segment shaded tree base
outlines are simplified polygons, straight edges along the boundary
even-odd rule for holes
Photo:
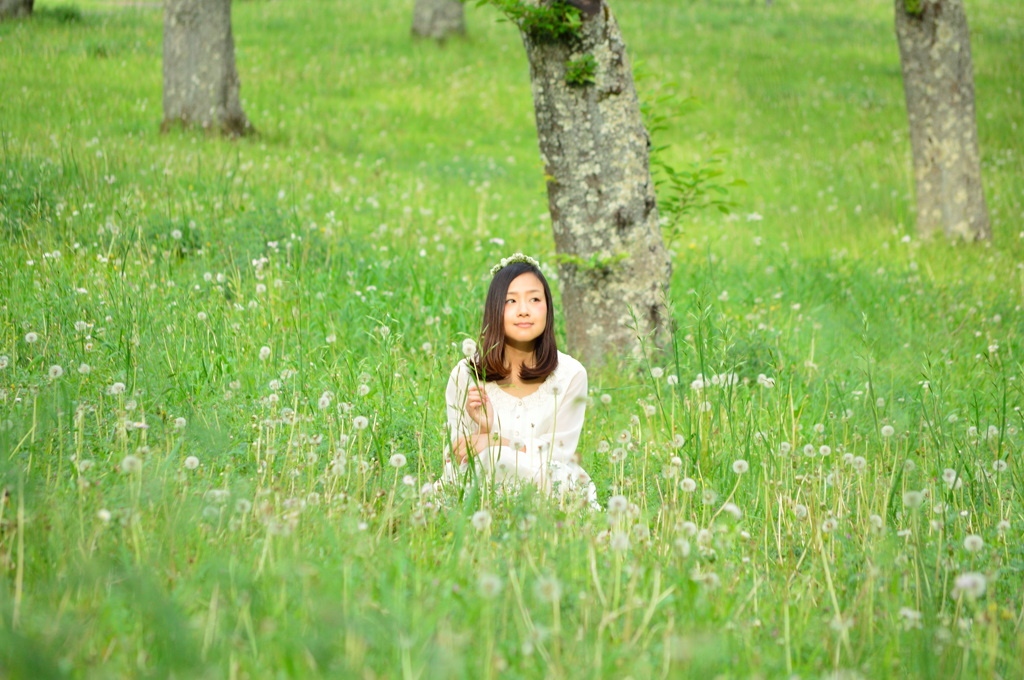
[[[232,138],[256,136],[257,131],[246,118],[234,119],[229,119],[216,124],[202,123],[193,121],[185,117],[164,119],[160,129],[161,133],[166,133],[176,129],[185,131],[200,130],[208,134],[218,134]]]

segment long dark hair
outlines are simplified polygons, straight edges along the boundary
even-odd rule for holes
[[[478,355],[469,362],[478,379],[489,381],[503,380],[509,377],[509,371],[505,364],[505,339],[504,321],[505,303],[508,289],[513,280],[524,273],[532,273],[541,281],[547,307],[546,324],[542,334],[535,340],[533,364],[521,366],[519,376],[523,381],[541,380],[546,378],[554,371],[558,364],[557,346],[554,331],[554,312],[552,296],[548,282],[539,268],[527,262],[514,262],[503,267],[493,276],[485,302]]]

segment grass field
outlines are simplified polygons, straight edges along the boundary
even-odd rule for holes
[[[0,24],[0,673],[1,678],[452,678],[1016,678],[1024,675],[1024,468],[1021,463],[1024,393],[1024,6],[1014,0],[969,1],[983,174],[995,238],[979,246],[920,240],[913,231],[913,180],[891,3],[874,1],[620,0],[613,4],[636,66],[643,96],[666,121],[654,140],[663,159],[680,168],[717,159],[733,187],[731,214],[700,212],[672,231],[674,343],[648,359],[590,371],[593,401],[580,451],[607,511],[596,514],[534,496],[438,495],[425,488],[440,475],[445,383],[465,337],[476,336],[489,266],[518,249],[554,262],[525,58],[516,30],[487,8],[467,7],[469,38],[440,45],[410,39],[412,0],[235,2],[232,9],[243,105],[259,135],[234,142],[179,130],[162,136],[160,3],[82,2],[73,6],[38,0],[34,19]]]

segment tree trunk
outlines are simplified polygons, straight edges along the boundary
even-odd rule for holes
[[[412,32],[414,36],[442,40],[454,35],[462,35],[466,33],[463,3],[458,0],[416,0],[413,22]]]
[[[990,237],[991,232],[981,178],[975,111],[973,72],[968,28],[962,0],[895,0],[895,24],[899,45],[913,157],[917,208],[917,231],[925,237],[940,229],[950,238],[981,239]]]
[[[0,0],[0,20],[28,16],[32,13],[34,0]]]
[[[163,93],[164,111],[163,130],[180,123],[185,126],[198,125],[206,129],[218,129],[228,135],[241,135],[254,131],[241,108],[239,97],[239,78],[236,70],[233,38],[231,28],[231,0],[164,0],[164,43],[163,66],[164,89]]]
[[[655,194],[649,167],[650,138],[644,126],[625,44],[609,7],[601,0],[578,0],[572,4],[583,8],[582,25],[574,34],[556,36],[519,24],[529,61],[539,145],[546,172],[549,205],[559,262],[559,274],[569,349],[590,366],[602,365],[610,352],[638,354],[637,332],[660,345],[671,266],[662,241]],[[528,0],[532,6],[551,6],[551,0]],[[634,314],[638,329],[631,330]]]

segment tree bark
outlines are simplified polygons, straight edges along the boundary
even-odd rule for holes
[[[441,41],[454,35],[462,35],[466,33],[463,3],[458,0],[416,0],[412,30],[413,35],[418,37],[429,38]]]
[[[649,167],[650,138],[644,126],[626,47],[610,8],[601,0],[572,2],[583,10],[582,25],[575,34],[558,37],[520,27],[529,62],[539,146],[546,171],[549,206],[559,264],[559,275],[569,348],[591,367],[603,364],[609,353],[637,355],[639,348],[637,333],[660,345],[666,320],[665,303],[672,268],[662,240],[655,193]],[[527,0],[533,6],[551,6],[553,0]]]
[[[197,125],[209,130],[218,130],[233,136],[253,132],[252,127],[242,110],[239,97],[239,78],[236,70],[234,44],[231,27],[231,0],[164,0],[164,14],[163,95],[164,111],[163,130],[180,123],[185,126]]]
[[[917,210],[917,232],[925,237],[941,229],[949,238],[981,239],[990,237],[991,232],[981,178],[976,121],[973,73],[968,27],[962,0],[895,0],[895,25],[899,46],[913,157]]]
[[[0,20],[22,17],[31,15],[33,8],[34,0],[0,0]]]

